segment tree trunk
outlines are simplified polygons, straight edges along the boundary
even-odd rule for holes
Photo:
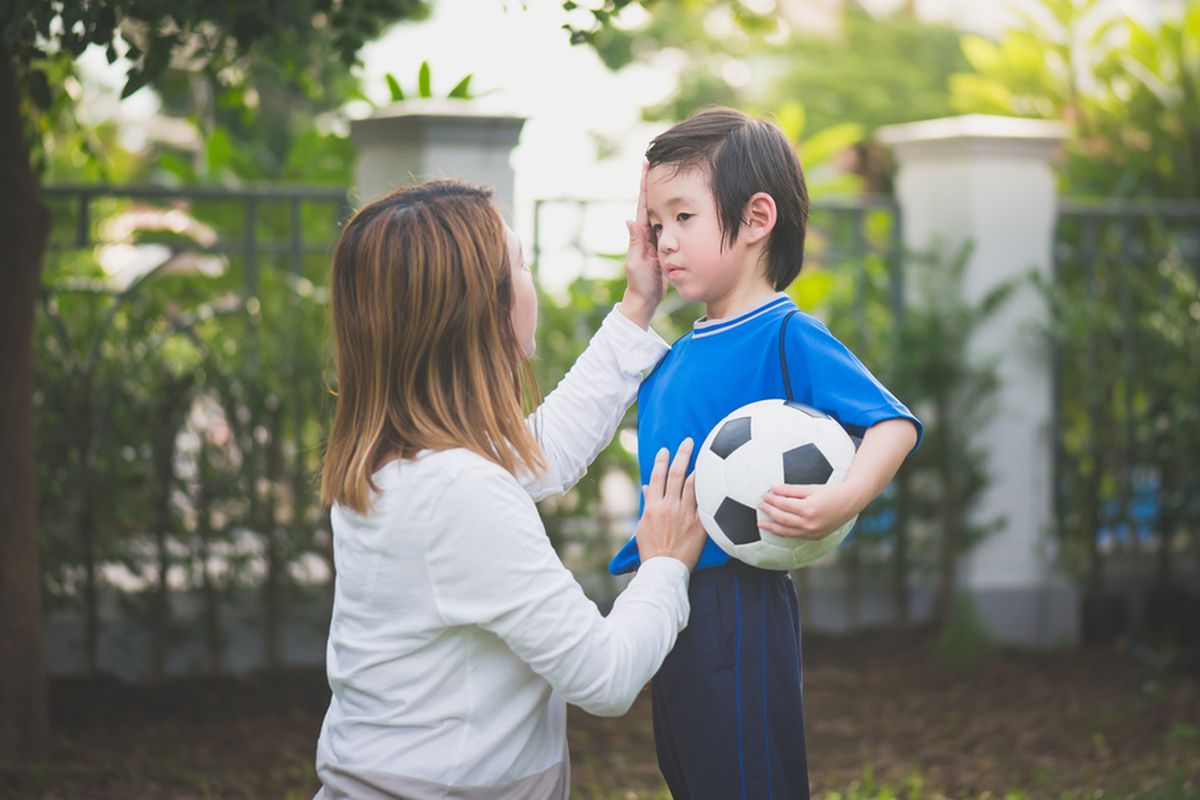
[[[151,604],[148,676],[151,681],[159,681],[165,676],[170,634],[171,608],[169,573],[171,562],[169,548],[174,522],[171,511],[171,492],[175,482],[176,438],[190,395],[193,380],[189,375],[180,378],[168,377],[161,383],[153,412],[152,444],[155,475],[152,516],[156,548],[156,585]]]
[[[1176,501],[1177,491],[1176,486],[1178,473],[1174,469],[1168,468],[1160,471],[1160,485],[1157,495],[1157,504],[1159,509],[1158,528],[1158,548],[1156,553],[1155,588],[1165,592],[1170,589],[1172,581],[1172,545],[1179,515]]]
[[[851,534],[852,539],[846,549],[845,568],[846,579],[845,598],[847,613],[847,626],[849,631],[856,631],[861,625],[862,560],[862,550],[861,539],[859,535]]]
[[[96,550],[95,497],[92,481],[92,470],[95,429],[92,395],[91,375],[83,376],[80,387],[80,393],[83,399],[80,415],[84,423],[79,435],[80,470],[79,501],[76,529],[84,571],[83,582],[82,612],[83,616],[85,672],[90,676],[98,673],[99,621],[96,564]]]
[[[98,649],[99,629],[98,596],[95,551],[95,521],[93,497],[90,475],[85,472],[91,468],[85,465],[83,483],[80,489],[81,501],[78,523],[78,531],[82,552],[84,572],[83,600],[85,669],[88,675],[95,675],[98,671]]]
[[[282,635],[283,631],[282,584],[287,564],[283,544],[280,540],[278,513],[278,491],[284,476],[282,453],[281,421],[283,416],[278,407],[268,416],[270,436],[267,454],[267,470],[268,482],[266,503],[262,519],[266,561],[266,572],[263,589],[264,615],[264,664],[268,669],[281,668],[283,661]]]
[[[961,511],[957,479],[957,468],[952,459],[953,448],[949,440],[949,403],[937,403],[935,417],[943,427],[943,432],[938,440],[939,444],[936,461],[941,483],[941,496],[939,504],[940,539],[939,544],[939,622],[943,627],[949,624],[953,617],[957,594],[957,559],[961,544]]]
[[[210,570],[211,544],[213,533],[211,510],[210,482],[213,478],[208,462],[209,454],[206,434],[202,432],[198,463],[198,488],[196,502],[198,560],[201,572],[202,622],[206,670],[209,675],[220,675],[224,672],[220,596],[215,578]]]
[[[953,617],[957,595],[956,569],[959,531],[955,506],[956,500],[948,494],[942,501],[941,525],[942,529],[940,561],[940,587],[939,618],[942,626],[948,625]],[[954,479],[944,474],[944,479],[948,482]]]
[[[894,576],[894,596],[897,612],[897,621],[900,626],[906,627],[911,623],[910,596],[908,577],[910,568],[909,557],[909,535],[908,526],[910,515],[911,493],[911,483],[908,469],[902,468],[896,478],[895,547],[893,562]]]
[[[34,754],[44,749],[49,737],[46,671],[38,546],[34,443],[33,378],[33,334],[41,265],[51,220],[31,168],[12,61],[0,57],[0,185],[5,189],[0,195],[0,326],[0,526],[0,757]]]
[[[147,675],[151,682],[160,682],[165,675],[168,633],[171,610],[168,578],[170,566],[168,547],[169,531],[171,525],[170,494],[173,475],[174,431],[171,425],[173,410],[169,387],[163,387],[167,395],[156,410],[153,447],[155,472],[151,521],[154,529],[155,551],[155,588],[151,599]]]

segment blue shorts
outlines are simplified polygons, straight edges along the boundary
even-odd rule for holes
[[[689,622],[652,683],[654,733],[659,764],[674,800],[808,800],[809,788],[803,716],[801,651],[798,607],[794,589],[788,573],[760,570],[732,560],[723,566],[692,573],[689,591],[691,606]]]

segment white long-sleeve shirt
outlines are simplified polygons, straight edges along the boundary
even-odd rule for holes
[[[550,466],[542,477],[517,477],[469,450],[424,451],[412,459],[388,463],[373,476],[380,490],[367,516],[336,505],[332,513],[337,578],[326,660],[332,698],[317,745],[317,772],[324,786],[317,798],[430,798],[535,800],[566,797],[569,787],[565,700],[600,715],[622,715],[659,666],[688,619],[688,567],[674,558],[647,560],[604,618],[551,548],[533,501],[568,490],[609,440],[635,395],[642,375],[667,349],[665,342],[613,310],[566,377],[531,418]]]

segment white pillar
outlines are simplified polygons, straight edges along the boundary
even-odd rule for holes
[[[1045,646],[1074,642],[1078,635],[1078,603],[1076,589],[1058,572],[1052,513],[1052,370],[1048,352],[1038,334],[1047,313],[1036,291],[1025,283],[973,338],[969,357],[996,361],[1000,384],[994,416],[977,435],[988,457],[989,486],[974,514],[979,521],[1005,519],[1004,528],[988,537],[965,558],[961,574],[993,636],[1003,642]],[[974,243],[964,277],[964,300],[973,303],[1001,282],[1035,272],[1050,278],[1057,197],[1050,161],[1067,132],[1061,123],[1015,118],[972,115],[884,127],[878,138],[892,147],[898,163],[896,191],[902,215],[904,244],[911,251],[953,253],[965,240]]]
[[[496,199],[509,223],[513,222],[514,171],[509,160],[525,121],[520,117],[479,113],[469,100],[413,100],[394,104],[381,109],[367,119],[351,121],[351,136],[359,152],[355,168],[355,181],[358,204],[368,202],[398,187],[418,181],[439,178],[459,178],[493,187]]]

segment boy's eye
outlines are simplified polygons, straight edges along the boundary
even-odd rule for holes
[[[653,232],[656,236],[661,232],[662,228],[662,224],[652,224],[651,228]]]
[[[677,220],[681,222],[685,221],[695,215],[686,212],[682,212],[677,215]]]

